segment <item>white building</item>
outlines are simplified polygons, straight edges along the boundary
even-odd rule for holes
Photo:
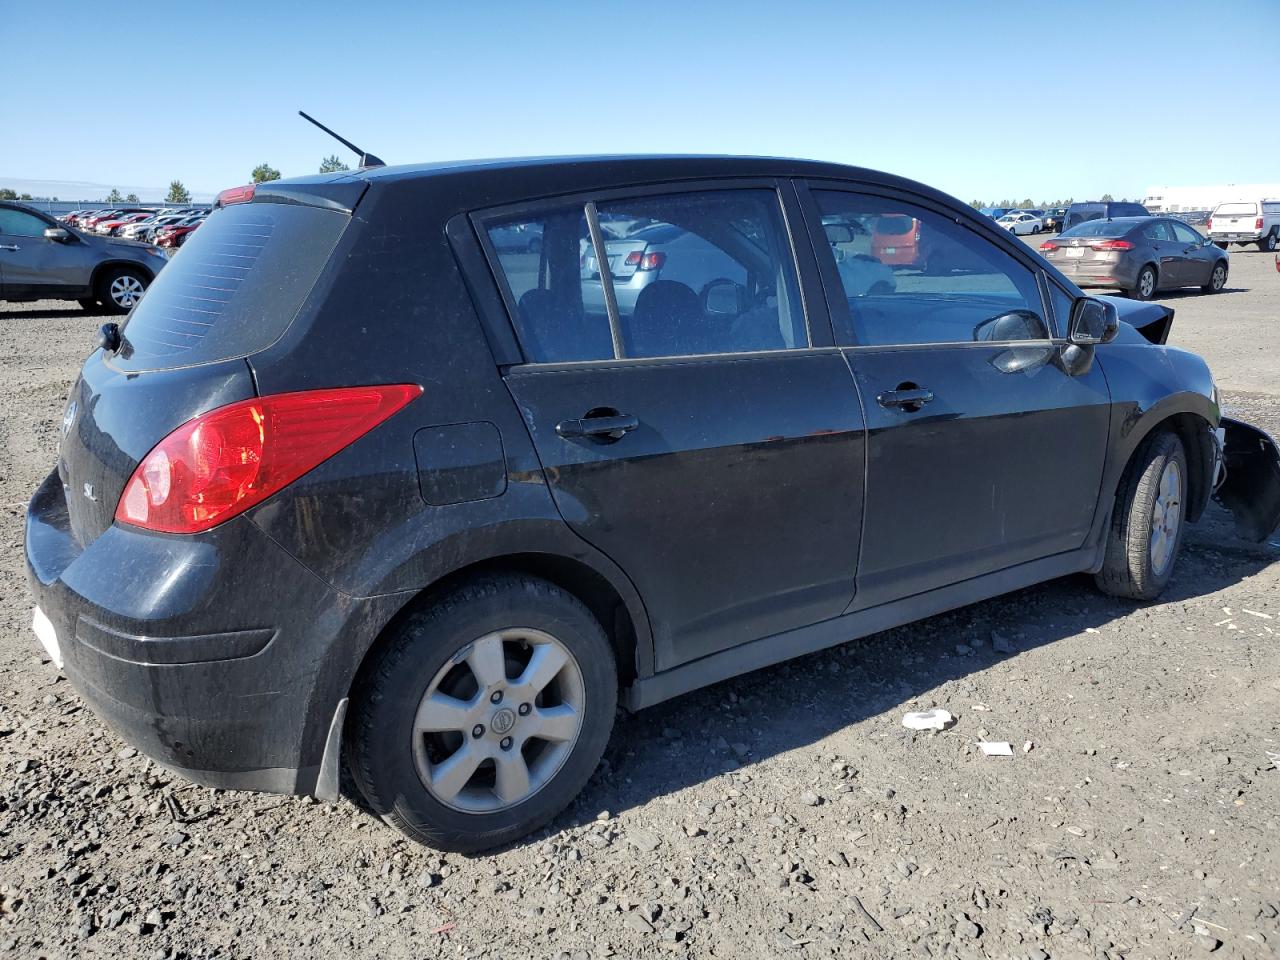
[[[1197,186],[1181,186],[1159,185],[1149,187],[1143,203],[1152,214],[1205,210],[1211,211],[1219,203],[1238,200],[1280,199],[1280,182],[1249,184],[1221,184]]]

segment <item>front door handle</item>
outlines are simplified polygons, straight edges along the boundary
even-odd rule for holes
[[[555,429],[558,436],[565,439],[586,438],[593,438],[605,440],[616,440],[639,426],[639,419],[632,415],[615,414],[617,415],[589,416],[582,419],[563,420],[557,424]]]
[[[911,412],[919,409],[925,404],[931,402],[934,398],[932,391],[921,388],[900,388],[881,393],[877,397],[877,401],[882,407],[903,409]]]
[[[0,244],[0,250],[16,251],[20,250],[20,247],[16,245],[6,244]]]

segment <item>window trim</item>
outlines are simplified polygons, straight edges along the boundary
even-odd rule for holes
[[[465,213],[505,315],[500,321],[488,296],[490,321],[504,328],[494,339],[518,352],[519,360],[508,354],[508,366],[526,366],[540,368],[609,364],[626,364],[787,355],[830,349],[836,344],[825,300],[812,294],[822,292],[818,264],[808,244],[802,242],[804,219],[790,179],[774,177],[742,177],[654,182],[548,196]],[[774,195],[787,248],[790,253],[808,345],[771,350],[680,354],[652,357],[630,357],[622,355],[588,360],[535,361],[528,358],[517,327],[518,307],[487,229],[490,223],[580,205],[592,231],[592,246],[599,263],[605,262],[598,220],[593,231],[591,218],[598,205],[623,200],[684,194],[766,189]],[[606,300],[614,300],[610,315],[611,339],[617,322],[616,303],[611,281],[604,285]],[[456,250],[461,237],[453,237]]]
[[[1057,345],[1064,342],[1041,278],[1045,271],[1022,242],[1009,232],[971,216],[928,197],[887,185],[870,182],[809,178],[795,181],[806,223],[809,241],[819,266],[826,303],[838,346],[844,350],[877,351],[948,347],[979,348],[1020,345],[1033,346]],[[1002,341],[943,341],[926,343],[868,344],[857,342],[851,316],[834,260],[825,249],[825,235],[821,233],[821,209],[814,193],[819,190],[860,195],[909,204],[946,218],[973,235],[996,246],[1031,273],[1041,302],[1041,313],[1051,336],[1047,339]]]

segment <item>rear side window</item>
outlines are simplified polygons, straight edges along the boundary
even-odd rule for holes
[[[1214,216],[1251,216],[1256,215],[1257,209],[1257,205],[1253,203],[1225,203],[1218,206],[1214,212]]]
[[[1155,221],[1144,226],[1142,230],[1143,237],[1152,240],[1173,242],[1174,238],[1171,226],[1168,221]]]
[[[506,288],[525,358],[533,362],[700,355],[804,348],[809,342],[794,261],[776,192],[744,189],[685,193],[601,202],[594,210],[602,246],[598,248],[588,226],[588,207],[567,207],[530,217],[484,220],[483,227]]]
[[[249,202],[214,212],[161,271],[122,329],[126,345],[115,360],[124,369],[160,369],[195,365],[251,355],[271,345],[285,332],[317,280],[349,219],[347,214],[305,206]]]

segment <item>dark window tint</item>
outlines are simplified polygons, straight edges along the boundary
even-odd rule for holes
[[[284,333],[319,276],[350,217],[343,214],[310,207],[263,203],[236,205],[214,213],[190,238],[158,276],[123,328],[127,346],[116,361],[130,370],[178,367],[248,355],[266,348]]]
[[[602,282],[612,283],[626,355],[637,357],[668,356],[789,349],[809,345],[793,258],[776,193],[765,190],[736,190],[680,194],[601,203],[597,211],[611,222],[632,221],[649,225],[633,232],[605,238],[608,278],[602,276],[592,250],[583,269],[585,289],[603,301]]]
[[[1185,224],[1173,221],[1170,225],[1175,237],[1177,241],[1186,244],[1202,244],[1205,240],[1200,234],[1189,226]]]
[[[1109,216],[1116,217],[1146,216],[1150,214],[1141,204],[1122,202],[1110,203]]]
[[[44,231],[48,226],[43,220],[24,211],[11,208],[0,207],[0,234],[7,236],[30,237],[43,237]]]
[[[841,339],[861,345],[884,345],[1040,339],[1050,336],[1035,274],[987,238],[956,223],[954,219],[898,201],[846,192],[815,191],[823,218],[868,219],[874,224],[870,236],[851,236],[846,242],[827,242],[845,296],[852,330]],[[914,225],[909,233],[884,232],[882,223],[898,224],[906,218]]]
[[[582,272],[591,246],[583,206],[572,206],[530,216],[490,221],[485,226],[513,307],[513,318],[526,360],[533,362],[562,362],[613,358],[613,349],[608,314],[598,289],[587,291]]]
[[[1067,238],[1074,237],[1117,237],[1122,236],[1131,231],[1135,225],[1133,221],[1117,222],[1098,218],[1084,222],[1063,231],[1061,237]]]
[[[1174,238],[1173,232],[1169,222],[1162,220],[1157,220],[1144,225],[1141,231],[1143,237],[1149,240],[1173,242]]]

